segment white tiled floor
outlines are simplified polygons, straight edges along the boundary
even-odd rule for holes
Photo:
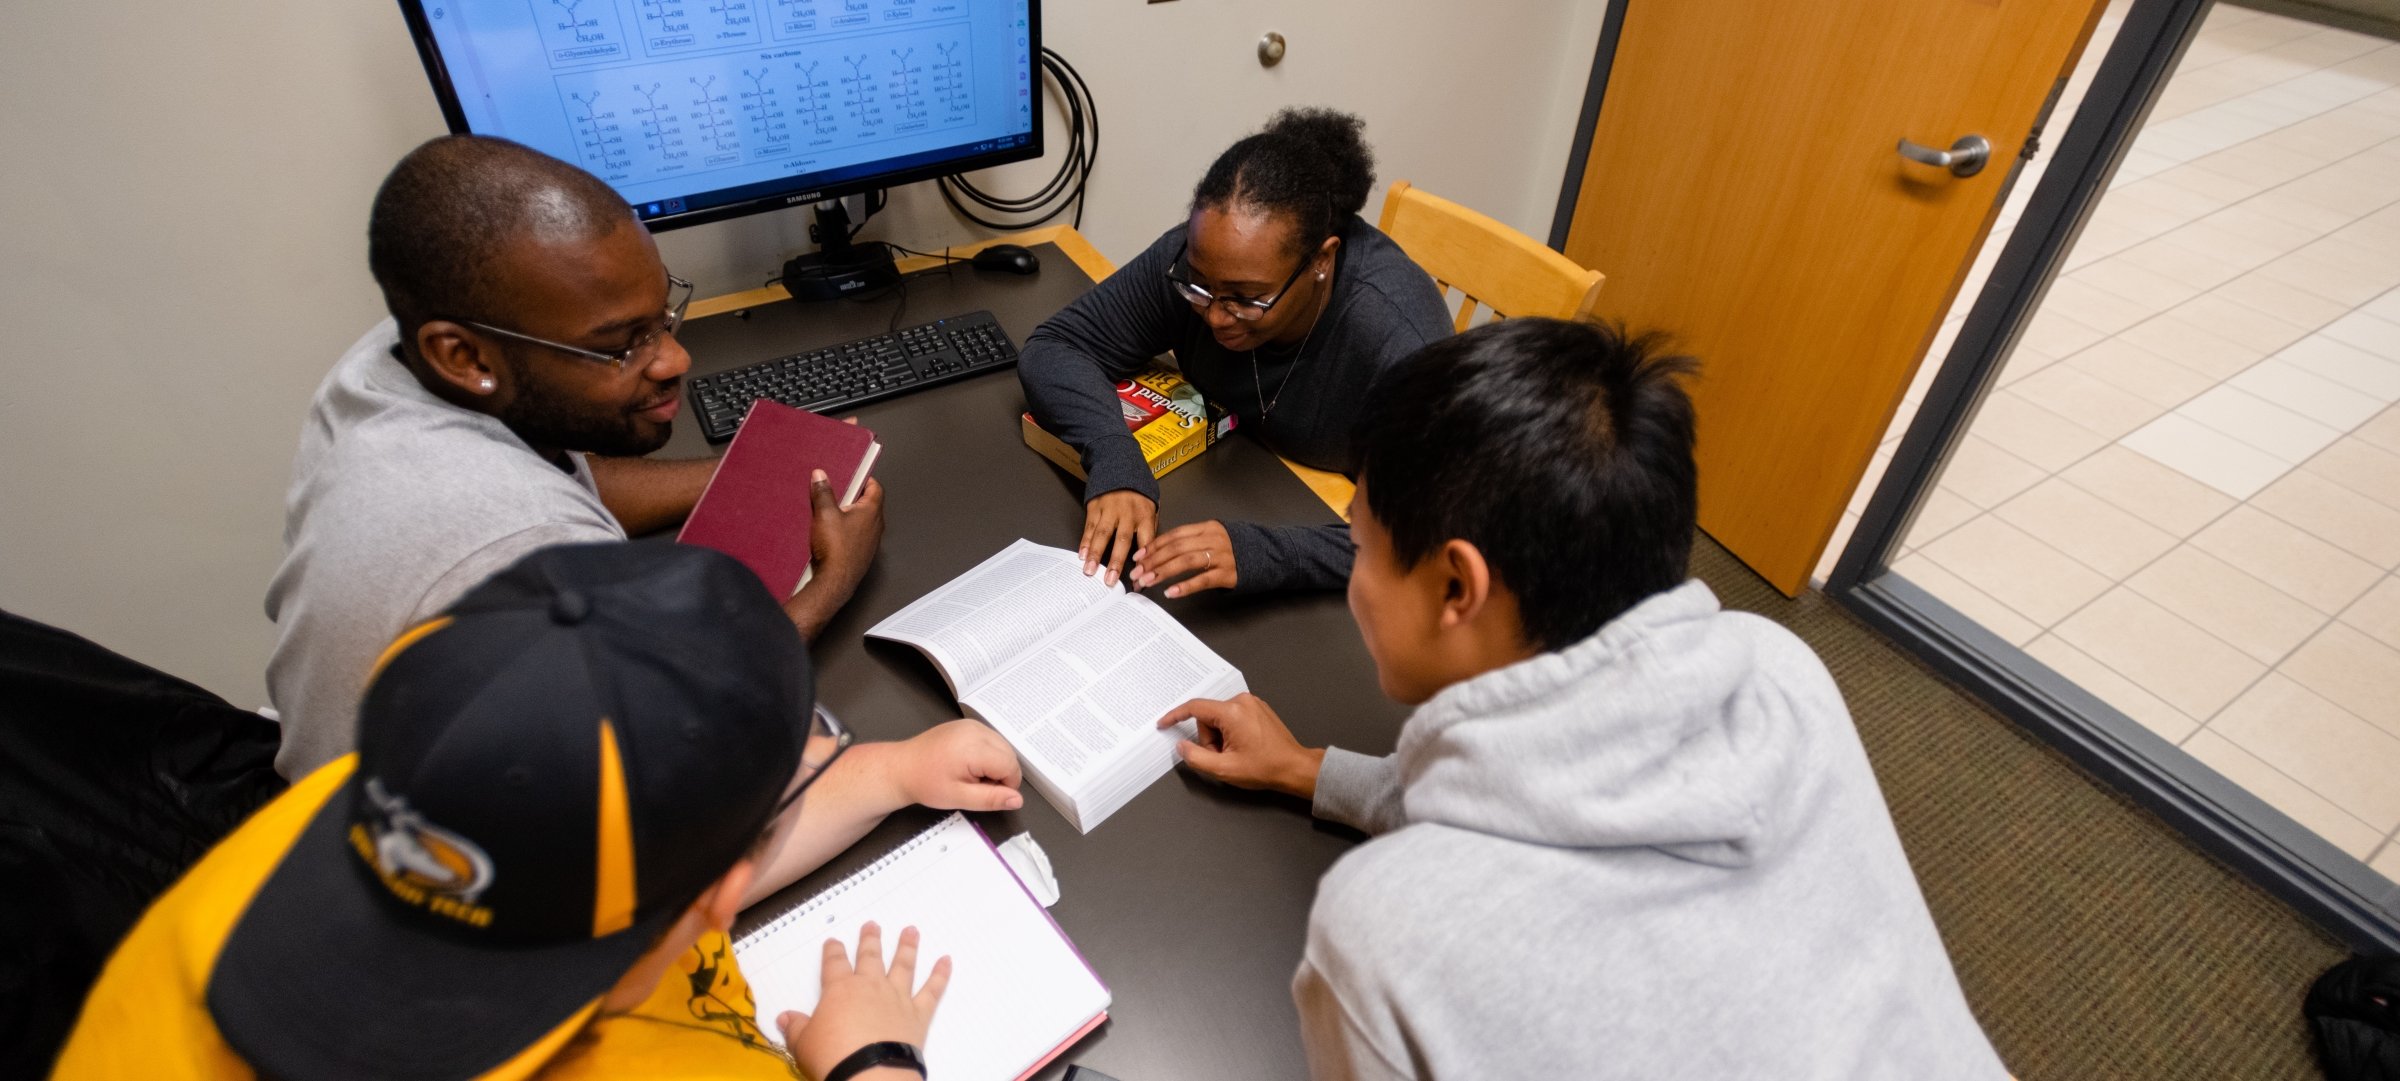
[[[2212,11],[1908,534],[1893,568],[2344,850],[2400,880],[2400,428],[2400,44],[2221,4]],[[2038,161],[2020,180],[1852,510],[1863,504],[2038,178]],[[2107,15],[2051,126],[2055,143],[2114,32],[2123,2]]]

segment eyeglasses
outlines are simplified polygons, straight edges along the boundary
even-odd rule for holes
[[[828,710],[819,705],[813,707],[795,784],[782,798],[774,811],[777,818],[799,800],[803,792],[818,779],[853,741],[852,732]]]
[[[1236,319],[1242,321],[1256,321],[1263,318],[1287,293],[1313,260],[1313,255],[1304,257],[1278,289],[1267,297],[1253,297],[1230,294],[1219,295],[1191,280],[1187,274],[1179,274],[1177,269],[1189,266],[1184,260],[1188,250],[1188,238],[1179,248],[1171,267],[1164,275],[1182,297],[1197,310],[1205,312],[1210,306],[1221,305]]]
[[[679,329],[695,289],[692,283],[670,274],[667,279],[669,284],[669,301],[660,324],[646,328],[624,349],[612,353],[592,350],[510,330],[476,320],[462,319],[452,320],[489,333],[542,346],[595,362],[608,364],[621,371],[629,364],[642,368],[654,359],[660,343]]]

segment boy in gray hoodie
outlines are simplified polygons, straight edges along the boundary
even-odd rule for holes
[[[1293,988],[1314,1077],[2004,1078],[2007,1074],[1969,1010],[1915,882],[1840,694],[1817,657],[1783,628],[1753,615],[1723,611],[1705,584],[1685,578],[1696,507],[1692,406],[1676,381],[1690,363],[1596,326],[1522,317],[1431,344],[1378,379],[1362,409],[1350,603],[1387,695],[1416,707],[1390,757],[1303,746],[1257,697],[1186,703],[1162,723],[1197,718],[1200,738],[1181,747],[1190,769],[1228,783],[1308,798],[1314,814],[1373,834],[1323,878]]]

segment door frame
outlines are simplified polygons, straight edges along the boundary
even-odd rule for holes
[[[1624,24],[1626,10],[1634,0],[1604,0],[1607,4],[1590,76],[1567,161],[1567,165],[1547,244],[1553,250],[1564,252],[1578,201],[1601,106]]]
[[[2214,0],[2134,0],[2083,101],[1971,309],[1824,588],[1837,603],[2099,778],[2166,820],[2180,832],[2353,946],[2400,950],[2400,887],[2013,645],[1888,568],[1952,447],[1956,446],[2087,221]]]
[[[1925,358],[1941,366],[1824,588],[1839,605],[2107,784],[2165,820],[2187,838],[2356,948],[2400,951],[2400,888],[2095,696],[1891,570],[1888,565],[1951,448],[1961,437],[2112,176],[2215,0],[2134,0],[2075,117],[2069,117],[2047,167],[1946,358]],[[1633,0],[1613,0],[1608,6],[1548,242],[1563,251],[1626,12]]]

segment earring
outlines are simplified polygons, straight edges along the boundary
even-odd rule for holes
[[[487,377],[479,381],[479,389],[484,392],[492,392],[495,388],[495,383],[493,379]]]

